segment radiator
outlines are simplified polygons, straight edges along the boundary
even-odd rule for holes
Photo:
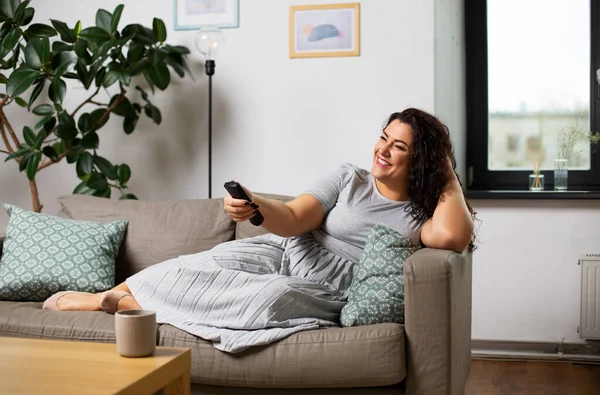
[[[583,254],[580,259],[581,269],[581,310],[580,337],[584,339],[600,339],[600,254]]]

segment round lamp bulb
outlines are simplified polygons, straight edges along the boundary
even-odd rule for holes
[[[218,54],[219,50],[225,43],[225,38],[221,30],[214,26],[206,26],[201,29],[197,32],[195,39],[195,45],[199,52],[203,54],[206,60],[214,60]]]

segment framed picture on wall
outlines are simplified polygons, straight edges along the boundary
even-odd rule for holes
[[[291,58],[322,57],[353,56],[360,56],[360,3],[341,4],[290,6],[289,49]]]
[[[174,0],[174,26],[175,30],[197,30],[206,25],[212,25],[221,28],[235,28],[239,27],[239,0]]]

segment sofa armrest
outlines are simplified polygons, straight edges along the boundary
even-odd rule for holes
[[[468,253],[458,254],[451,251],[425,248],[418,251],[407,259],[404,266],[405,286],[405,323],[407,362],[406,395],[456,395],[463,394],[471,363],[471,311],[472,279],[472,256]]]

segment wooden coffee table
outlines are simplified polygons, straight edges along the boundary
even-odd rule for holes
[[[157,347],[155,356],[142,358],[126,358],[118,355],[115,344],[71,341],[30,339],[0,337],[0,394],[133,394],[137,395],[152,394],[163,388],[165,395],[190,393],[190,379],[191,351],[186,348],[177,348]]]

